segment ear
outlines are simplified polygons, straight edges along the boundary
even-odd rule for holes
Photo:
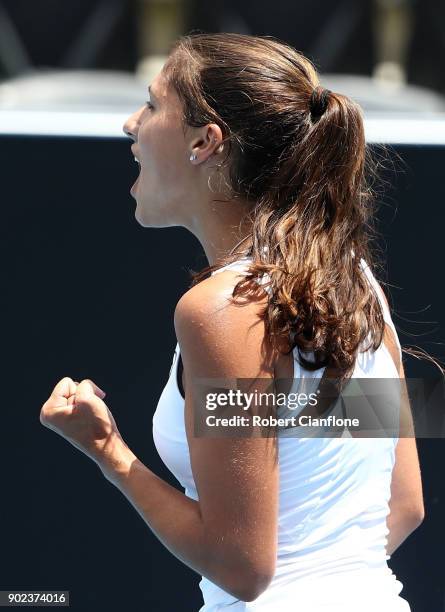
[[[193,135],[189,143],[189,152],[195,156],[195,159],[191,162],[195,164],[200,164],[206,161],[214,154],[221,153],[224,147],[222,130],[217,124],[212,123],[195,129]]]

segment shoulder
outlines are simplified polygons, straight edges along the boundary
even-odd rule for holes
[[[190,289],[181,297],[176,306],[174,316],[175,332],[184,357],[188,354],[192,360],[223,360],[230,357],[234,368],[238,369],[237,377],[254,375],[250,370],[257,370],[261,353],[265,350],[271,360],[270,344],[266,335],[263,315],[267,302],[267,295],[252,295],[233,298],[232,293],[234,287],[241,277],[234,271],[225,271],[208,278]],[[252,368],[245,362],[250,361]]]
[[[184,417],[192,472],[199,496],[200,511],[210,540],[219,543],[214,549],[214,558],[219,559],[218,568],[221,573],[212,580],[217,583],[234,585],[230,592],[237,597],[250,597],[263,591],[274,575],[277,550],[278,493],[279,487],[277,438],[238,436],[236,427],[231,435],[218,435],[218,428],[213,435],[195,435],[196,422],[207,416],[202,399],[201,377],[222,381],[219,390],[230,389],[232,380],[241,378],[267,380],[274,376],[261,311],[266,304],[265,298],[236,298],[236,304],[232,299],[233,288],[239,279],[235,271],[224,271],[194,286],[181,297],[175,309],[175,328],[183,360],[185,379],[185,400]],[[227,407],[228,412],[212,413],[221,416],[237,415],[236,408]]]

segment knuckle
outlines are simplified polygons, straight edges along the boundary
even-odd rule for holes
[[[39,418],[40,422],[42,425],[46,425],[47,421],[47,412],[44,405],[41,409],[40,411]]]
[[[81,403],[87,403],[87,397],[85,393],[81,390],[82,391],[76,391],[75,399],[75,403],[77,404]]]
[[[42,425],[48,425],[54,412],[53,405],[50,397],[42,406],[40,410],[39,418]]]

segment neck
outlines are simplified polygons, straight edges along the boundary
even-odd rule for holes
[[[247,218],[247,213],[250,207],[237,201],[225,201],[215,202],[211,201],[204,214],[194,218],[189,230],[196,236],[203,248],[209,264],[214,265],[223,257],[235,252],[245,253],[252,243],[251,231],[252,227],[251,221]]]

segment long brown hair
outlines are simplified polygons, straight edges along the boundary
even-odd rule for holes
[[[378,265],[370,246],[376,235],[374,223],[375,208],[372,185],[376,164],[366,143],[361,109],[353,100],[339,93],[322,91],[315,65],[291,46],[274,38],[231,33],[209,34],[198,33],[181,37],[172,47],[163,71],[167,81],[174,87],[182,102],[184,125],[199,127],[211,123],[217,123],[222,130],[227,153],[224,163],[229,163],[230,197],[253,203],[248,213],[253,232],[238,244],[248,241],[248,247],[240,248],[193,276],[192,286],[221,266],[247,255],[253,258],[248,275],[234,286],[233,298],[252,289],[252,280],[268,273],[271,295],[264,313],[266,329],[275,346],[299,347],[299,364],[310,370],[328,367],[342,373],[340,378],[345,379],[351,374],[360,345],[369,340],[363,350],[380,347],[385,322],[379,300],[359,266],[362,257],[372,270]],[[314,351],[315,361],[306,359],[301,351]],[[315,113],[313,109],[322,106],[321,112]]]

